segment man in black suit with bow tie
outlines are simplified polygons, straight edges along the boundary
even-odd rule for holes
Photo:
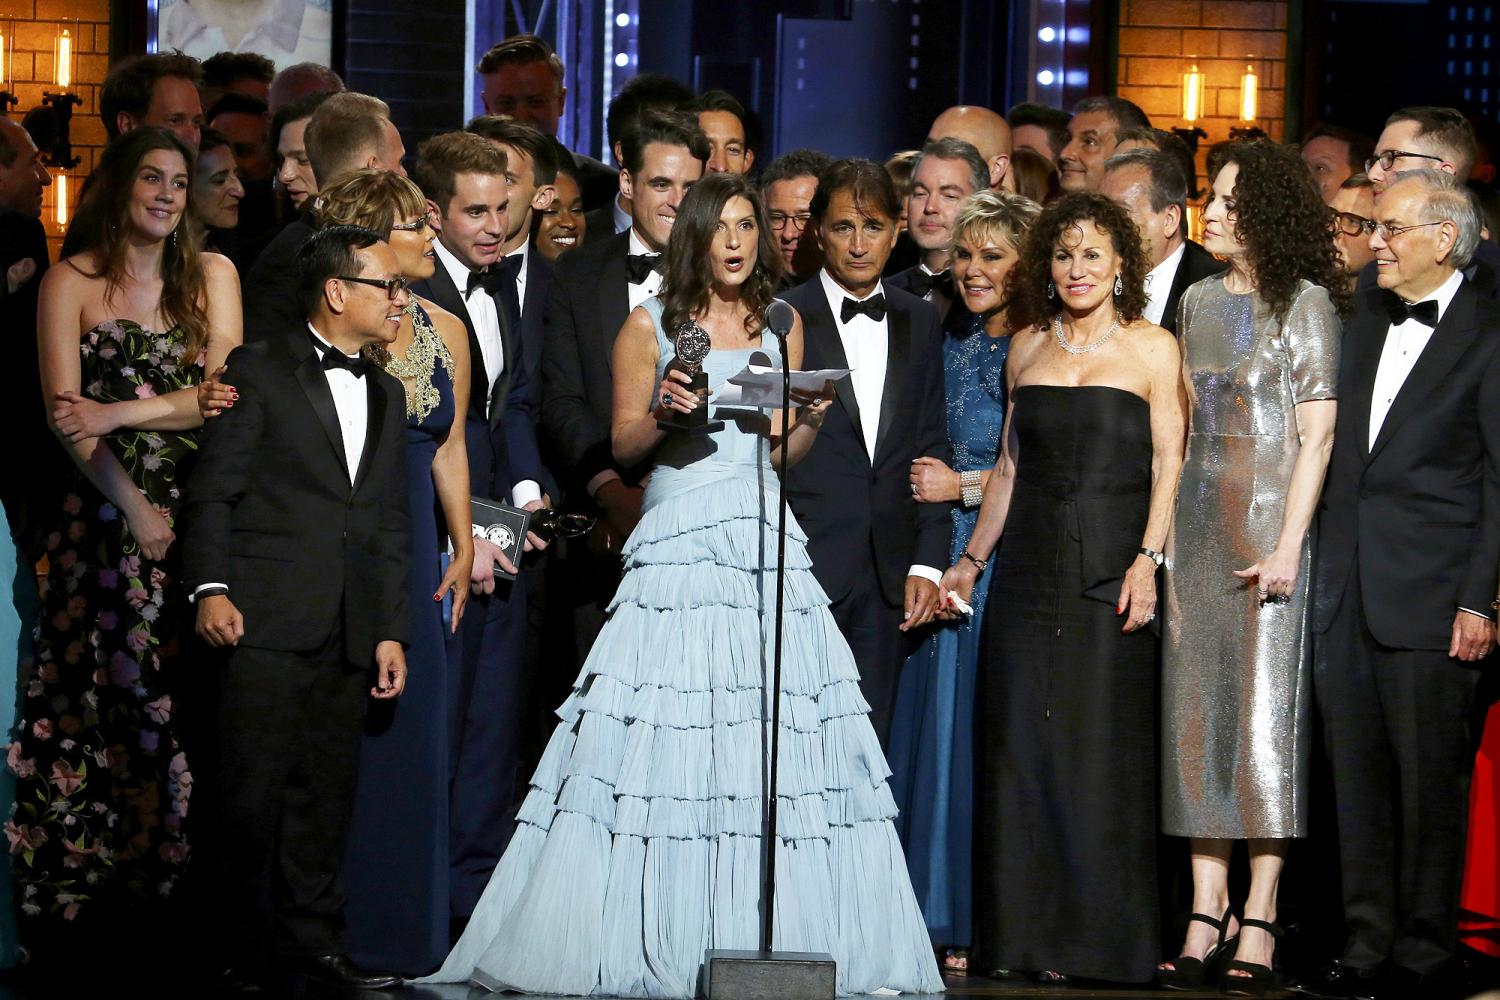
[[[1397,175],[1376,201],[1377,229],[1370,239],[1381,287],[1358,294],[1357,310],[1343,335],[1336,434],[1318,526],[1314,622],[1318,636],[1313,674],[1334,779],[1348,942],[1340,964],[1312,991],[1341,996],[1368,996],[1388,977],[1391,997],[1448,996],[1455,985],[1458,908],[1466,840],[1476,680],[1495,643],[1494,606],[1500,562],[1500,307],[1478,294],[1462,273],[1480,239],[1481,215],[1473,196],[1449,173],[1421,170]]]
[[[602,515],[588,549],[574,545],[566,559],[577,609],[579,656],[586,654],[620,578],[619,547],[640,518],[643,489],[639,482],[644,469],[622,466],[613,459],[610,436],[613,416],[612,359],[614,340],[631,310],[658,292],[662,283],[657,261],[668,242],[677,208],[689,188],[702,177],[709,153],[707,140],[691,115],[678,112],[648,112],[621,140],[622,188],[632,209],[631,229],[562,256],[553,277],[542,360],[544,400],[542,426],[549,466],[559,479],[570,507],[595,510]]]
[[[958,138],[940,138],[927,142],[914,164],[911,189],[907,202],[908,233],[920,254],[919,263],[890,277],[885,284],[904,290],[934,305],[942,322],[956,300],[951,270],[954,251],[954,232],[962,200],[979,190],[988,190],[989,170],[984,159],[971,143]]]
[[[543,476],[532,416],[533,400],[519,332],[514,325],[514,276],[496,267],[506,238],[510,197],[507,155],[486,139],[466,131],[433,136],[421,145],[414,175],[429,202],[429,213],[438,231],[435,274],[412,289],[461,318],[467,328],[470,351],[470,404],[465,427],[472,493],[534,511],[548,504],[540,486]],[[510,582],[494,579],[494,566],[516,571],[494,544],[476,536],[472,587],[476,592],[457,634],[448,640],[450,736],[450,913],[460,923],[468,918],[514,830],[514,807],[525,780],[522,755],[526,571]],[[545,546],[528,533],[527,550]]]
[[[393,700],[405,686],[407,629],[406,566],[410,545],[404,477],[404,393],[400,384],[361,357],[361,347],[394,342],[408,297],[395,254],[375,232],[339,225],[314,234],[301,251],[297,297],[306,321],[232,353],[227,364],[240,398],[206,426],[184,508],[184,578],[194,598],[199,636],[226,654],[216,671],[211,855],[228,969],[226,988],[248,989],[275,964],[344,987],[382,988],[397,978],[357,969],[343,956],[341,859],[352,805],[366,696]]]
[[[804,368],[851,368],[809,454],[788,474],[787,497],[798,521],[807,534],[813,572],[832,602],[831,611],[854,654],[873,726],[883,743],[887,739],[900,669],[917,629],[931,621],[938,604],[938,581],[948,557],[950,522],[948,505],[917,503],[909,478],[910,463],[920,455],[951,461],[945,419],[941,333],[935,308],[879,278],[896,239],[897,195],[883,167],[868,160],[842,160],[823,172],[810,210],[826,257],[818,276],[781,296],[800,312],[804,330]]]

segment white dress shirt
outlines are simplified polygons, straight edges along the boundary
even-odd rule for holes
[[[493,391],[497,381],[504,371],[504,347],[500,332],[498,311],[494,298],[477,285],[471,295],[464,295],[470,270],[444,247],[440,241],[435,241],[434,246],[439,260],[448,272],[466,306],[480,346],[488,383],[484,393],[486,416],[494,402]],[[511,503],[519,508],[542,497],[540,485],[532,480],[523,480],[513,485]],[[524,277],[530,259],[526,257],[517,280],[517,291],[524,296]],[[505,406],[505,400],[500,400],[498,405]],[[476,389],[471,387],[471,398]],[[516,253],[526,253],[523,248]]]
[[[859,412],[867,452],[873,463],[889,356],[889,314],[879,322],[864,314],[852,317],[847,324],[841,318],[844,298],[852,298],[862,302],[876,295],[884,294],[880,284],[865,297],[854,296],[843,288],[823,269],[818,273],[851,370],[850,378]],[[941,573],[936,568],[914,564],[908,571],[908,576],[918,576],[937,584],[941,579]]]
[[[660,271],[653,270],[642,283],[628,283],[629,308],[633,310],[659,293],[664,278]],[[645,254],[660,255],[657,251],[650,248],[632,226],[628,242],[628,254],[633,256]]]
[[[514,257],[519,257],[521,261],[515,280],[517,299],[524,313],[526,286],[529,270],[529,254],[530,240],[528,239],[521,244],[518,248],[504,255],[502,260]]]
[[[343,449],[351,485],[356,477],[366,441],[368,420],[368,376],[357,376],[342,367],[322,371],[333,398],[343,441]],[[320,360],[325,352],[337,350],[308,323],[308,328],[318,347]]]
[[[1145,289],[1147,300],[1143,315],[1152,324],[1161,325],[1167,302],[1178,269],[1184,257],[1186,244],[1184,241],[1172,253],[1148,273],[1145,280]]]
[[[474,286],[472,293],[467,293],[470,269],[437,240],[434,245],[438,260],[450,277],[464,303],[478,340],[488,383],[482,395],[488,408],[496,383],[504,371],[505,355],[497,307],[494,298],[479,285]],[[478,391],[478,387],[471,387],[471,394]]]
[[[1373,384],[1368,437],[1368,446],[1372,448],[1395,398],[1423,352],[1435,329],[1411,318],[1401,323],[1389,326]],[[1438,307],[1438,317],[1440,321],[1465,278],[1461,272],[1455,271],[1440,287],[1419,301],[1436,300]]]

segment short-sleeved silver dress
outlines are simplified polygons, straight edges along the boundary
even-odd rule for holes
[[[1172,531],[1168,540],[1162,690],[1163,830],[1172,835],[1228,839],[1297,837],[1306,835],[1311,696],[1309,627],[1311,539],[1304,542],[1295,591],[1290,600],[1261,604],[1254,583],[1232,575],[1272,552],[1279,538],[1288,489],[1300,445],[1295,409],[1297,403],[1336,397],[1341,325],[1326,290],[1303,280],[1285,321],[1279,323],[1257,294],[1233,295],[1220,275],[1193,284],[1181,298],[1179,322],[1190,393],[1190,433]]]

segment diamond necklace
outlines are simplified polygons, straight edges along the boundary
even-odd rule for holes
[[[1085,347],[1076,347],[1069,342],[1063,331],[1060,317],[1054,317],[1054,332],[1059,345],[1068,353],[1075,356],[1088,354],[1102,347],[1121,328],[1118,318],[1106,333]]]

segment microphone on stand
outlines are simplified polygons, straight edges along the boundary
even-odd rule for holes
[[[792,306],[783,300],[774,299],[766,310],[764,319],[765,325],[777,338],[784,346],[785,338],[795,324],[796,314]]]

